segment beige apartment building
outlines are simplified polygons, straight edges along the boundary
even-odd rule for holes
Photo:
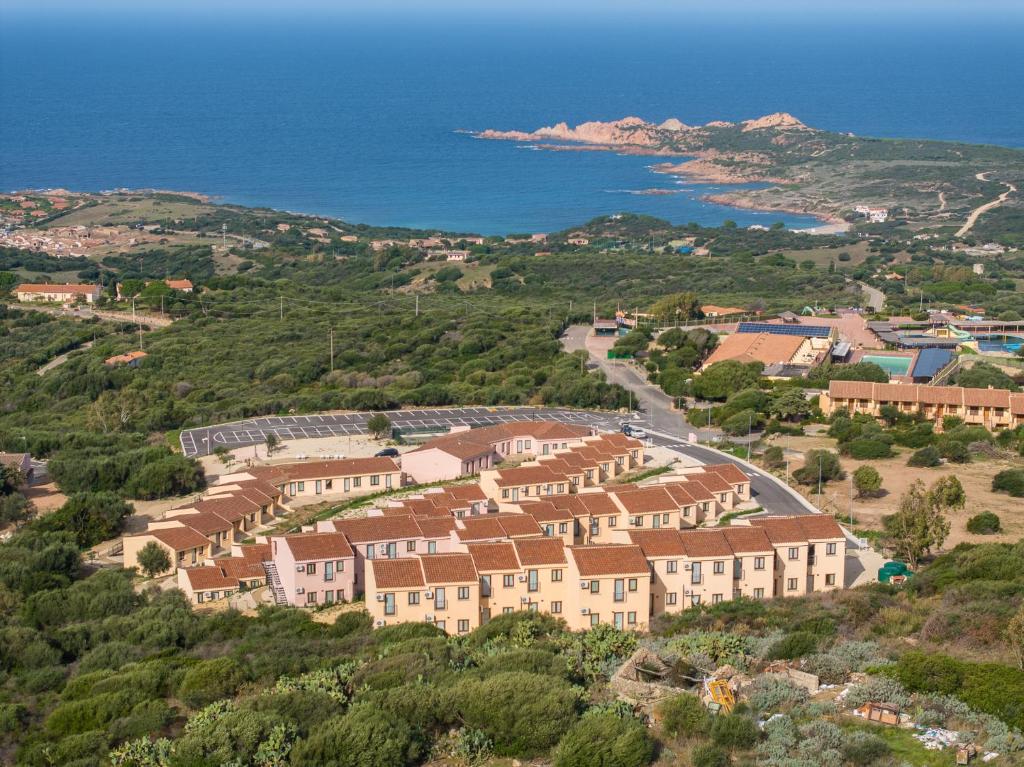
[[[567,611],[564,617],[572,630],[583,630],[605,622],[623,630],[643,630],[647,628],[650,610],[650,568],[640,547],[635,545],[591,545],[568,547],[567,567]]]
[[[480,625],[480,587],[479,578],[471,555],[467,553],[421,555],[415,558],[378,560],[370,562],[366,572],[367,608],[376,627],[408,622],[429,622],[450,634],[466,634]]]
[[[941,430],[944,416],[956,416],[969,425],[981,426],[992,431],[1016,428],[1024,423],[1024,393],[1016,393],[1003,389],[986,389],[908,384],[887,384],[851,381],[831,381],[828,392],[821,395],[819,401],[823,414],[827,417],[837,412],[859,413],[881,418],[882,408],[890,407],[907,414],[919,414],[935,424],[937,430]]]

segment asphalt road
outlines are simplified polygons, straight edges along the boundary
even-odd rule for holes
[[[282,441],[309,438],[367,434],[366,424],[373,412],[263,417],[183,431],[180,439],[186,456],[206,455],[221,444],[229,449],[264,443],[267,433],[274,433]],[[520,407],[465,407],[391,411],[385,413],[395,427],[422,430],[437,428],[440,432],[454,425],[481,426],[507,422],[544,419],[592,426],[602,430],[618,431],[625,416],[615,413],[554,408]],[[755,500],[774,514],[808,514],[814,509],[776,478],[723,453],[689,442],[690,431],[676,412],[671,420],[655,416],[655,428],[647,431],[651,444],[671,449],[704,463],[730,462],[739,465],[751,478],[751,486]]]

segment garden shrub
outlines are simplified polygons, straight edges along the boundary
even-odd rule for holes
[[[734,713],[728,715],[716,717],[711,730],[711,736],[714,743],[722,748],[745,750],[753,747],[758,740],[760,731],[756,723],[749,717],[740,713]]]
[[[652,761],[655,749],[654,743],[642,722],[632,716],[622,717],[613,713],[601,712],[586,715],[570,728],[560,741],[554,755],[554,767],[642,767]]]
[[[924,467],[935,467],[941,465],[941,457],[938,450],[933,446],[927,446],[915,452],[907,461],[907,466],[919,468]]]
[[[856,767],[868,767],[878,762],[888,755],[890,751],[888,744],[880,737],[870,732],[856,730],[845,733],[842,748],[843,757],[850,763]]]
[[[291,763],[296,765],[315,764],[324,767],[405,767],[418,761],[424,746],[407,722],[391,714],[363,704],[356,704],[346,715],[329,720],[308,738],[297,742],[291,754]]]
[[[710,714],[699,698],[694,695],[683,693],[660,701],[656,707],[656,714],[661,726],[662,732],[673,738],[690,737],[707,734],[710,730],[712,720]]]
[[[729,767],[730,761],[728,754],[721,748],[713,744],[706,743],[694,746],[690,753],[690,760],[693,767]]]
[[[1006,469],[996,474],[992,482],[992,488],[993,492],[1005,492],[1012,497],[1024,497],[1024,469]]]
[[[178,690],[178,696],[192,708],[199,708],[221,699],[231,697],[246,680],[246,672],[235,660],[225,657],[198,662],[185,673]]]
[[[805,631],[796,631],[786,635],[771,646],[766,656],[766,660],[787,659],[793,659],[802,657],[813,653],[817,648],[819,639],[815,634]]]
[[[989,512],[982,512],[971,517],[966,524],[967,531],[974,534],[981,534],[986,535],[999,533],[1001,530],[1001,525],[999,517],[995,513]]]
[[[796,685],[787,678],[768,675],[764,675],[756,678],[749,693],[750,705],[759,711],[772,712],[780,708],[796,705],[805,701],[808,696],[807,690]]]
[[[556,744],[577,718],[577,696],[565,681],[519,671],[494,675],[481,681],[467,680],[460,683],[454,691],[456,707],[465,725],[485,732],[494,742],[495,753],[508,756],[529,756],[541,753]]]
[[[889,444],[880,440],[865,438],[858,438],[844,444],[844,453],[857,460],[866,460],[886,458],[893,456],[893,452]]]

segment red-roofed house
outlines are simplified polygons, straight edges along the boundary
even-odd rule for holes
[[[351,600],[355,593],[355,556],[351,545],[343,533],[319,532],[270,537],[272,563],[268,565],[271,586],[275,592],[275,598],[294,606],[315,606]]]
[[[569,604],[565,617],[570,627],[576,630],[586,629],[601,623],[609,623],[620,629],[642,630],[646,628],[650,612],[650,570],[641,548],[635,545],[592,545],[568,547],[567,592]]]

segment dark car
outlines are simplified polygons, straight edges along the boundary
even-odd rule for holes
[[[395,448],[389,447],[381,450],[376,453],[374,457],[387,457],[396,458],[400,456],[399,451]]]

